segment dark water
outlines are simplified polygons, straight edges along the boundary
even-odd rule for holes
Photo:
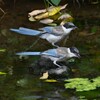
[[[4,75],[0,75],[0,100],[100,100],[100,89],[98,89],[86,92],[77,92],[74,90],[65,89],[63,81],[59,81],[54,83],[45,82],[44,80],[40,80],[39,77],[41,77],[30,73],[28,68],[33,61],[38,59],[39,58],[32,57],[21,59],[17,58],[19,57],[14,54],[19,51],[24,51],[28,49],[31,50],[43,51],[48,49],[53,48],[49,43],[44,40],[40,39],[31,49],[30,46],[39,38],[37,37],[23,36],[9,31],[9,28],[17,28],[21,26],[32,28],[36,29],[40,27],[41,27],[45,26],[37,22],[35,23],[29,22],[27,18],[27,13],[33,10],[33,9],[37,9],[45,6],[41,3],[37,3],[34,1],[28,0],[30,1],[24,0],[20,1],[16,1],[14,6],[14,2],[8,2],[4,5],[2,6],[3,10],[7,13],[0,22],[0,50],[5,48],[5,52],[0,51],[0,70],[1,72],[5,72],[8,74]],[[75,18],[75,23],[79,28],[71,33],[69,38],[67,42],[63,41],[59,42],[60,46],[76,46],[79,50],[81,55],[81,59],[79,60],[75,60],[75,63],[71,65],[75,71],[74,71],[72,76],[75,77],[86,77],[90,78],[90,79],[95,77],[100,76],[100,14],[98,14],[100,9],[98,5],[85,5],[88,7],[83,6],[79,9],[78,7],[73,8],[69,6],[68,10],[69,9],[72,13]],[[92,15],[93,13],[94,11],[94,15]]]

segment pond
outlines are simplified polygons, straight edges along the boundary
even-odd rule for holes
[[[34,9],[39,9],[45,7],[43,2],[39,1],[40,3],[30,0],[24,0],[18,1],[14,0],[16,1],[14,4],[11,0],[11,2],[5,2],[5,4],[1,6],[4,11],[7,12],[4,17],[0,20],[0,72],[2,72],[0,75],[0,100],[100,100],[100,88],[95,89],[95,90],[79,92],[74,89],[66,89],[64,85],[65,85],[65,81],[64,80],[69,78],[87,78],[92,79],[97,77],[100,76],[100,12],[99,14],[100,8],[100,4],[93,5],[91,4],[85,4],[83,5],[79,8],[76,3],[72,8],[72,4],[68,6],[68,11],[69,13],[70,11],[75,19],[74,23],[79,28],[73,31],[72,31],[67,41],[62,41],[58,44],[61,46],[71,47],[74,46],[78,48],[80,52],[81,58],[79,59],[75,59],[75,61],[70,62],[69,66],[72,68],[72,72],[67,74],[69,75],[63,78],[58,76],[59,77],[50,76],[51,81],[42,80],[40,79],[41,75],[34,74],[30,68],[34,62],[38,60],[40,58],[38,57],[33,57],[35,56],[30,57],[20,58],[21,57],[15,55],[16,52],[27,51],[43,51],[54,47],[51,44],[44,40],[37,37],[26,36],[17,34],[18,33],[10,32],[9,29],[12,28],[18,28],[21,26],[30,28],[37,29],[44,26],[45,25],[38,23],[40,22],[31,22],[28,20],[28,16],[27,14]],[[2,16],[2,14],[0,11],[0,16]]]

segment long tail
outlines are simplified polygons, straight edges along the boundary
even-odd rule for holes
[[[56,57],[54,54],[46,52],[19,52],[15,54],[18,55],[27,56],[30,55],[28,56],[40,55],[45,55],[49,56]]]
[[[15,29],[11,28],[10,30],[17,33],[25,35],[37,36],[37,35],[41,34],[41,31],[34,30],[26,28],[20,27],[19,29]]]
[[[16,55],[24,55],[22,56],[29,55],[41,55],[41,52],[18,52],[20,53],[16,53]]]

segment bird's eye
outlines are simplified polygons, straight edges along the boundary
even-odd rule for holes
[[[69,28],[73,28],[75,26],[69,25],[68,29]]]
[[[74,47],[71,47],[70,50],[72,53],[79,53],[78,49]]]
[[[72,28],[76,26],[73,25],[65,24],[64,27],[68,28]]]

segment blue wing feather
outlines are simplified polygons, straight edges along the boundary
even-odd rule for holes
[[[44,55],[56,57],[58,56],[56,50],[57,49],[52,49],[42,52],[20,52],[15,54],[18,55],[24,55],[22,56],[27,55],[34,55],[32,56],[37,55]]]
[[[11,28],[10,30],[17,33],[25,35],[29,35],[34,36],[41,34],[41,31],[34,30],[26,28],[20,27],[19,29],[15,29]]]
[[[42,53],[43,54],[50,56],[57,57],[58,55],[56,51],[56,49],[51,49],[49,50],[48,50]]]
[[[46,32],[51,33],[52,33],[52,31],[53,27],[52,27],[46,26],[48,27],[40,28]]]
[[[16,55],[24,55],[22,56],[29,55],[41,55],[41,52],[18,52],[20,53],[16,53]]]

